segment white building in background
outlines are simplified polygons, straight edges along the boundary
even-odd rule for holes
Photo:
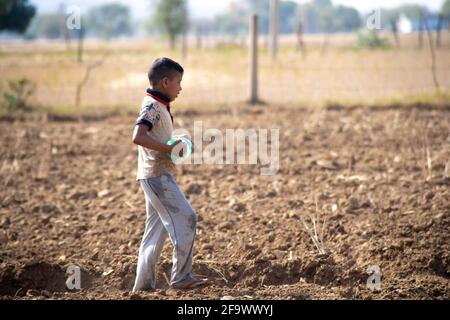
[[[401,33],[411,33],[413,30],[413,25],[410,19],[409,19],[403,14],[401,14],[398,21],[397,22],[398,31]]]

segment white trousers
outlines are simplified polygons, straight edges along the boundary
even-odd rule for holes
[[[147,290],[154,290],[156,286],[156,266],[166,238],[168,235],[173,246],[173,264],[170,285],[173,285],[186,279],[191,276],[193,248],[196,233],[197,215],[176,183],[171,175],[164,175],[159,177],[139,180],[145,195],[146,208],[147,216],[143,238],[140,246],[135,283],[132,291]]]

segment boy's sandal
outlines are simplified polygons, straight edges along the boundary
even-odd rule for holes
[[[192,277],[180,283],[178,283],[171,285],[171,288],[176,289],[192,289],[197,288],[203,286],[207,284],[207,279],[194,278]]]

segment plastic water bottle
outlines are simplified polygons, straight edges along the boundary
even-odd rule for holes
[[[170,156],[172,160],[184,159],[188,158],[191,154],[193,150],[192,143],[189,139],[184,136],[174,136],[165,144],[169,145],[173,145],[176,142],[180,140],[181,140],[181,144],[183,144],[183,148],[184,152],[182,158],[177,155],[168,152],[168,156]]]

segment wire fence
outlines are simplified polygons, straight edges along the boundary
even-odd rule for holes
[[[187,56],[183,58],[180,50],[170,51],[162,43],[155,47],[153,39],[104,43],[87,42],[84,61],[80,64],[76,62],[74,50],[66,50],[63,43],[52,42],[18,43],[0,43],[0,62],[1,70],[0,91],[8,91],[8,81],[24,77],[36,82],[37,90],[32,98],[34,104],[44,106],[65,106],[75,108],[77,87],[83,79],[89,66],[103,59],[102,64],[91,71],[89,77],[81,91],[79,105],[87,107],[119,106],[133,109],[139,107],[148,83],[146,76],[148,66],[158,56],[170,56],[182,63],[186,70],[183,81],[183,90],[177,104],[190,108],[197,108],[245,103],[250,96],[248,47],[229,42],[226,46],[224,38],[218,41],[219,45],[196,48],[194,39],[190,40]],[[347,45],[351,38],[340,35],[331,35],[325,52],[319,47],[321,36],[313,36],[305,39],[307,50],[306,56],[297,50],[291,36],[280,40],[280,48],[276,61],[270,58],[263,37],[260,41],[258,70],[259,86],[258,90],[261,100],[270,104],[300,103],[351,102],[362,103],[391,97],[429,94],[435,90],[431,69],[430,53],[427,48],[417,49],[414,45],[415,36],[408,35],[401,39],[405,47],[383,50],[357,50]],[[448,91],[450,85],[450,33],[442,33],[442,47],[436,50],[436,71],[441,90]],[[105,58],[104,52],[110,52]]]

